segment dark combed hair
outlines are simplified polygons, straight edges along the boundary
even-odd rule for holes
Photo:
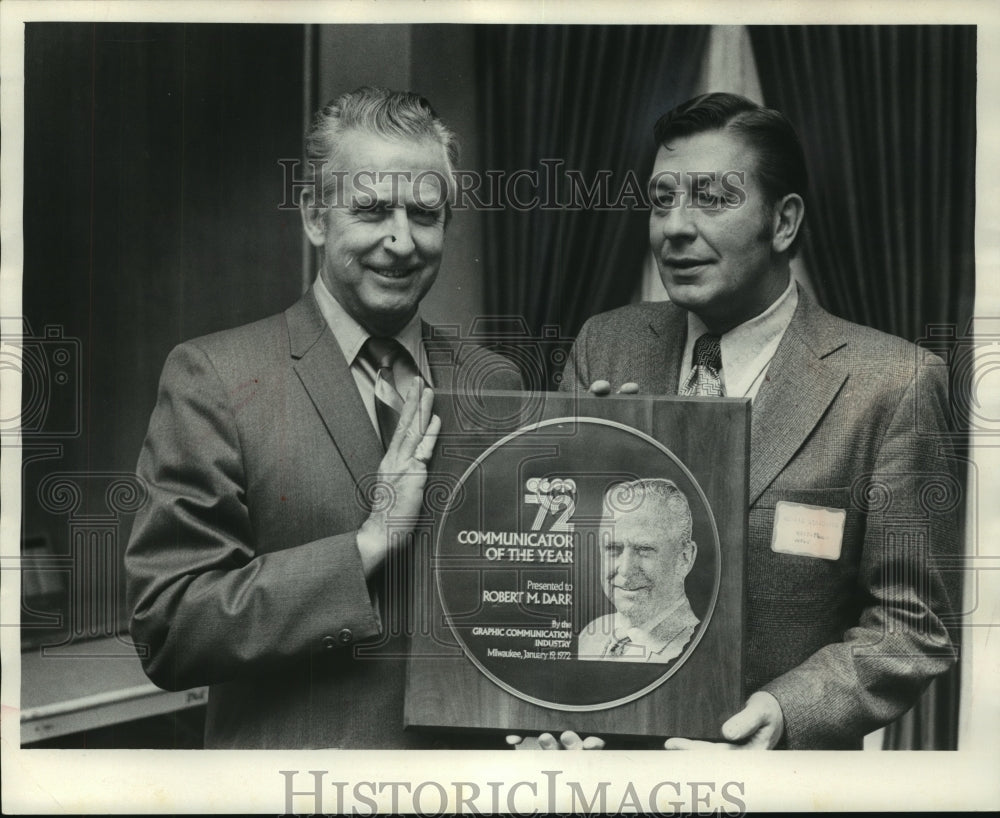
[[[789,120],[780,112],[763,106],[737,94],[716,92],[698,96],[676,107],[659,118],[654,127],[654,136],[657,145],[664,145],[676,139],[714,130],[728,130],[740,136],[754,153],[756,176],[770,206],[789,193],[797,193],[808,206],[809,179],[803,148],[796,132]],[[791,248],[793,254],[798,249],[803,232],[801,228]]]

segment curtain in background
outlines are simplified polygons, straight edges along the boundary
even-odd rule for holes
[[[820,301],[835,314],[914,341],[928,337],[931,325],[952,325],[960,337],[967,331],[973,310],[976,101],[976,32],[974,26],[762,26],[750,28],[765,103],[786,113],[797,126],[805,148],[814,190],[823,193],[810,201],[803,253]],[[956,670],[936,680],[915,708],[886,731],[885,748],[953,749],[957,744],[959,674]]]
[[[483,140],[483,168],[510,174],[520,170],[539,172],[538,194],[542,203],[558,194],[547,185],[544,160],[562,160],[564,170],[579,170],[588,185],[609,170],[610,200],[617,199],[630,169],[644,188],[655,153],[651,129],[658,116],[693,95],[708,34],[708,26],[496,26],[481,26],[477,32],[477,82]],[[557,326],[567,345],[589,315],[628,303],[640,279],[643,257],[648,251],[648,211],[628,207],[612,210],[596,208],[519,209],[508,205],[484,221],[486,314],[523,316],[532,335],[542,335],[543,326]],[[528,199],[533,184],[525,180],[517,190],[522,201]]]
[[[976,35],[974,26],[752,26],[750,31],[766,104],[785,112],[797,126],[806,151],[813,189],[823,194],[810,202],[804,254],[822,303],[835,314],[915,341],[926,336],[930,324],[954,324],[963,333],[972,314],[974,287],[974,215],[976,80]]]

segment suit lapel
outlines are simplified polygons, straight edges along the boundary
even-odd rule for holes
[[[661,307],[650,320],[644,331],[653,333],[654,339],[651,343],[646,335],[636,345],[644,357],[642,391],[649,394],[660,395],[677,395],[682,356],[685,342],[687,325],[686,312],[672,303],[664,302]]]
[[[293,367],[356,482],[373,472],[382,457],[382,447],[355,384],[353,376],[341,350],[310,292],[286,312]]]
[[[442,338],[434,338],[433,326],[422,320],[421,325],[421,333],[424,344],[424,351],[427,356],[427,364],[433,384],[434,390],[452,390],[454,383],[454,375],[460,348],[457,344],[445,353],[442,349],[447,342]]]
[[[847,379],[847,371],[828,357],[848,342],[833,320],[800,288],[798,307],[769,366],[765,381],[753,403],[751,416],[750,501],[751,506],[791,459],[818,423]]]

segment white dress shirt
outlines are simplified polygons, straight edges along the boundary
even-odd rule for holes
[[[612,660],[617,661],[655,663],[667,663],[678,657],[689,642],[699,622],[692,610],[687,597],[682,595],[654,621],[642,628],[634,626],[627,618],[616,613],[601,617],[588,624],[578,636],[578,659],[586,661]],[[621,652],[617,655],[611,652],[616,645],[621,645]]]
[[[370,361],[360,353],[370,335],[344,308],[330,292],[319,274],[314,285],[314,293],[321,312],[342,351],[354,378],[363,402],[375,429],[379,429],[375,406],[374,388],[376,371]],[[422,338],[421,320],[418,312],[394,338],[407,350],[417,367],[417,371],[428,386],[433,386]],[[400,356],[393,366],[393,376],[398,392],[404,396],[414,373],[411,365]]]
[[[761,314],[723,334],[720,341],[722,364],[721,377],[725,396],[755,398],[763,382],[769,365],[795,311],[798,301],[798,294],[795,282],[791,277],[788,286],[773,304]],[[709,331],[701,319],[692,312],[688,312],[687,336],[680,371],[678,391],[682,389],[691,374],[694,343],[701,335]]]

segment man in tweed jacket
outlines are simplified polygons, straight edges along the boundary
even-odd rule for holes
[[[650,241],[671,303],[641,304],[595,316],[581,329],[563,377],[563,389],[674,394],[710,394],[714,383],[728,396],[752,398],[744,683],[748,698],[745,708],[721,726],[721,739],[737,748],[859,748],[864,735],[896,718],[912,705],[930,680],[956,660],[941,617],[957,604],[938,568],[939,558],[956,554],[959,487],[948,462],[937,455],[934,433],[946,429],[947,397],[945,364],[906,341],[833,317],[790,280],[789,260],[799,241],[807,186],[805,161],[795,132],[783,116],[735,95],[711,94],[690,101],[662,117],[654,130],[659,147],[651,183]],[[788,515],[794,516],[814,545],[790,547]],[[722,360],[699,357],[700,336],[713,340]],[[673,737],[667,749],[691,749],[701,743]]]

